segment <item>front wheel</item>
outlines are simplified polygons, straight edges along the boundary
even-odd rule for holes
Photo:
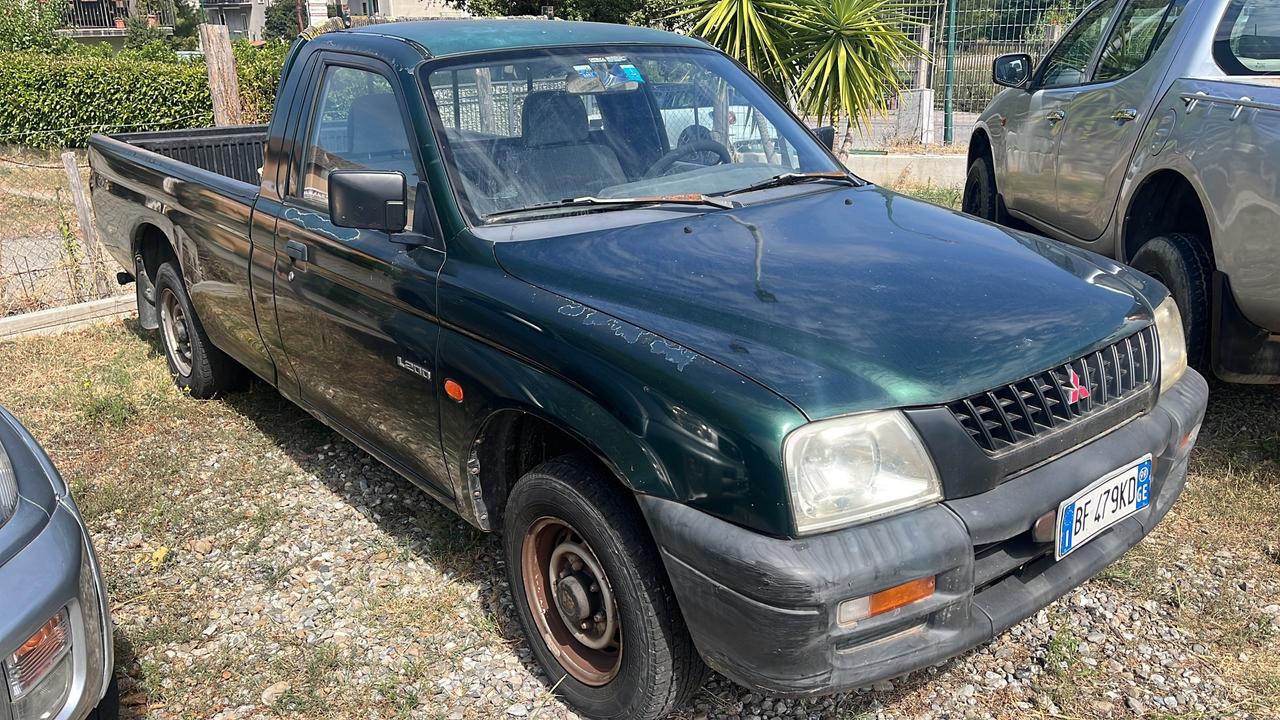
[[[1206,245],[1198,236],[1186,233],[1170,233],[1150,239],[1135,253],[1130,263],[1133,267],[1151,276],[1165,285],[1172,295],[1181,315],[1186,342],[1188,363],[1198,369],[1204,369],[1207,363],[1211,330],[1210,297],[1210,284],[1213,268],[1213,260]]]
[[[962,212],[993,222],[1003,223],[1005,219],[995,180],[994,171],[989,157],[979,157],[969,166],[962,201]]]
[[[569,456],[539,465],[522,477],[510,495],[503,531],[506,565],[516,610],[535,657],[559,695],[586,717],[649,720],[665,717],[700,686],[707,672],[693,645],[654,546],[631,498],[586,459]]]

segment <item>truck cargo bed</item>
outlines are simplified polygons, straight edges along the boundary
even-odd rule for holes
[[[205,128],[143,132],[111,135],[116,139],[190,165],[258,186],[267,136],[267,125],[246,125],[220,128]]]

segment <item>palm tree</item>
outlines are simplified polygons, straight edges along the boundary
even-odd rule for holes
[[[835,124],[842,118],[865,127],[874,113],[886,111],[888,100],[903,87],[896,70],[912,58],[925,56],[925,51],[907,34],[910,27],[921,24],[911,11],[919,5],[898,0],[704,0],[676,16],[695,19],[691,31],[740,61],[805,115]]]

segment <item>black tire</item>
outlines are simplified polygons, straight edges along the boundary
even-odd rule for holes
[[[692,642],[652,540],[632,499],[584,457],[566,456],[536,467],[521,478],[510,495],[502,530],[507,572],[515,607],[533,653],[558,694],[586,718],[652,720],[667,716],[701,686],[708,672]],[[587,684],[578,680],[552,652],[535,618],[526,584],[526,544],[536,548],[532,533],[545,522],[562,522],[571,527],[599,564],[617,605],[619,651],[615,674],[601,684]],[[552,610],[543,614],[545,624],[563,616]]]
[[[120,713],[118,678],[113,674],[111,681],[98,705],[89,713],[87,720],[118,720]]]
[[[246,378],[244,368],[212,344],[192,306],[179,272],[171,262],[165,262],[157,269],[155,283],[156,305],[159,317],[160,333],[170,373],[178,387],[198,399],[207,399],[242,387]]]
[[[1153,238],[1141,246],[1130,262],[1133,267],[1151,276],[1168,287],[1179,309],[1187,345],[1188,363],[1198,369],[1204,369],[1208,359],[1208,350],[1211,332],[1211,295],[1210,284],[1213,268],[1213,261],[1207,246],[1198,236],[1185,233],[1171,233]]]
[[[997,189],[990,157],[983,156],[976,159],[969,165],[962,201],[962,212],[993,222],[1004,224],[1005,214]]]

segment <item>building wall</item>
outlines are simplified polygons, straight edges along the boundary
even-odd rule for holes
[[[417,18],[452,18],[467,17],[468,13],[455,7],[444,0],[378,0],[378,8],[381,13],[391,17],[404,19]],[[346,0],[354,7],[358,0]]]

